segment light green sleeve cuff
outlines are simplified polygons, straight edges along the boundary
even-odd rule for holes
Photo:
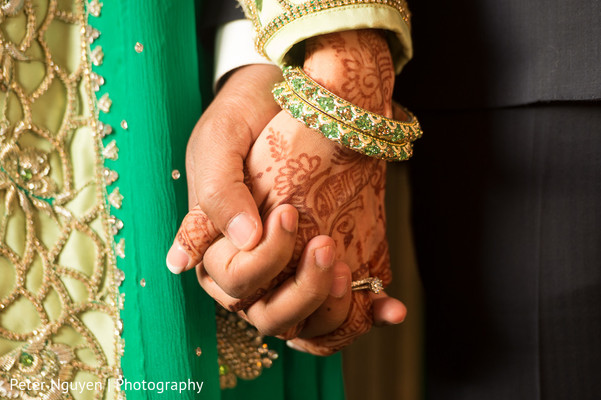
[[[410,33],[410,21],[409,12],[404,1],[398,0],[320,0],[308,1],[298,0],[294,1],[276,0],[240,0],[247,15],[253,22],[255,28],[257,49],[280,66],[286,63],[290,50],[297,44],[311,37],[340,31],[371,28],[390,31],[389,43],[392,56],[395,63],[395,72],[399,73],[403,66],[412,58],[412,45]]]

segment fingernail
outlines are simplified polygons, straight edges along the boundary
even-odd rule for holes
[[[297,351],[305,352],[305,350],[295,344],[289,340],[285,342],[288,347]]]
[[[248,243],[252,235],[255,231],[257,227],[254,221],[245,213],[240,213],[233,218],[228,225],[227,232],[229,237],[233,243],[237,248],[241,248]]]
[[[339,276],[335,278],[334,277],[330,291],[330,295],[336,298],[343,298],[346,293],[348,288],[347,284],[348,280],[346,276]]]
[[[384,321],[384,325],[386,325],[391,326],[400,324],[404,322],[406,317],[406,313],[399,318],[397,318],[386,320]]]
[[[286,211],[281,214],[281,225],[283,229],[291,233],[295,233],[297,228],[298,220],[297,215],[295,212],[291,211]]]
[[[315,250],[314,255],[317,266],[323,270],[329,269],[333,262],[334,255],[333,250],[331,246],[325,246]]]
[[[402,319],[394,321],[385,321],[384,320],[383,325],[390,326],[398,325],[405,321],[403,317]]]
[[[168,268],[171,272],[175,274],[179,274],[184,271],[188,264],[190,259],[187,253],[178,245],[174,244],[170,249],[167,255],[166,259],[166,263]]]

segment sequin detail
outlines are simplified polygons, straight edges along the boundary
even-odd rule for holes
[[[256,378],[261,375],[263,368],[270,368],[273,362],[278,356],[276,352],[268,348],[267,344],[263,343],[263,336],[254,328],[236,314],[228,312],[217,305],[217,333],[218,357],[220,386],[223,389],[236,387],[238,377],[247,380]]]
[[[401,19],[410,27],[410,14],[405,0],[314,0],[306,1],[300,4],[293,4],[293,2],[285,0],[277,0],[277,2],[282,8],[282,12],[278,14],[268,21],[262,21],[261,17],[262,7],[254,0],[238,0],[244,10],[246,15],[253,23],[256,34],[256,46],[258,51],[266,56],[264,49],[267,42],[282,28],[287,24],[291,22],[311,14],[335,8],[346,6],[366,5],[370,4],[377,5],[381,7],[390,7],[397,11]]]
[[[116,266],[116,254],[123,254],[123,243],[115,244],[110,231],[120,223],[109,216],[109,203],[116,208],[123,202],[118,190],[107,196],[106,184],[114,183],[118,176],[116,172],[104,167],[104,158],[117,159],[117,144],[111,141],[103,147],[101,139],[113,133],[112,126],[98,122],[98,111],[109,112],[112,103],[107,93],[97,102],[95,94],[104,84],[104,78],[91,70],[91,64],[100,65],[106,60],[101,46],[90,47],[102,33],[87,23],[88,14],[99,17],[103,3],[93,0],[88,5],[82,0],[58,2],[54,0],[10,0],[3,2],[0,35],[1,56],[0,92],[5,99],[0,118],[0,262],[4,286],[0,295],[0,337],[12,350],[0,356],[0,398],[65,399],[64,393],[53,392],[50,385],[34,393],[26,393],[6,384],[12,379],[23,382],[73,381],[78,376],[89,382],[97,382],[91,395],[95,399],[124,397],[114,383],[120,375],[120,360],[124,345],[119,333],[119,314],[124,300],[118,289],[124,274]],[[62,43],[69,43],[67,48],[48,41],[48,32],[60,28]],[[37,83],[29,73],[15,73],[26,68],[39,68],[43,78]],[[90,323],[90,318],[103,318],[103,324]],[[22,36],[7,34],[19,29],[23,32]],[[66,51],[78,57],[64,57]]]

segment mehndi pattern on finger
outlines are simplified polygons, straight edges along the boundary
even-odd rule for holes
[[[254,295],[229,305],[230,310],[245,309],[294,274],[303,251],[308,241],[321,233],[334,237],[340,247],[340,252],[346,254],[353,273],[353,279],[363,279],[369,276],[378,276],[384,281],[390,281],[388,246],[385,236],[385,217],[383,205],[386,163],[375,158],[370,158],[349,150],[338,148],[328,158],[304,153],[293,155],[290,143],[275,137],[282,137],[280,130],[269,127],[266,151],[276,163],[263,170],[253,170],[254,176],[248,170],[245,181],[253,187],[269,178],[277,204],[291,204],[299,211],[299,229],[292,260],[277,277],[273,279],[267,287],[261,289]],[[311,346],[311,351],[321,355],[331,354],[352,342],[360,333],[367,332],[371,327],[371,299],[363,293],[353,293],[351,310],[344,324],[326,338],[319,338]],[[367,209],[374,209],[374,213],[367,223],[361,219]],[[286,339],[291,339],[299,330],[298,325],[286,333]],[[281,154],[286,154],[287,159],[281,159]]]
[[[369,291],[354,291],[350,309],[347,317],[340,327],[329,334],[306,340],[301,339],[300,347],[301,346],[312,353],[327,356],[341,350],[352,343],[361,335],[369,331],[373,323],[372,302]],[[359,281],[367,279],[374,269],[375,265],[386,265],[389,270],[389,261],[387,257],[388,253],[379,248],[368,262],[362,264],[358,269],[353,272],[352,277],[353,281]]]
[[[196,207],[188,212],[181,225],[176,237],[181,247],[191,256],[198,257],[203,254],[216,237],[220,234],[215,228],[213,224],[205,213],[198,207]]]

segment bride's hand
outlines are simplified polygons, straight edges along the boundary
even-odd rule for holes
[[[246,309],[245,316],[263,332],[290,338],[297,336],[292,345],[316,354],[328,354],[341,348],[370,328],[373,317],[377,323],[398,323],[404,318],[405,310],[401,303],[384,295],[369,295],[365,292],[353,292],[353,301],[349,308],[350,282],[347,264],[352,266],[354,280],[378,275],[386,284],[390,278],[383,206],[385,164],[342,148],[296,122],[286,112],[281,112],[263,130],[247,159],[247,182],[263,216],[268,215],[262,243],[251,251],[240,251],[226,238],[219,239],[204,253],[218,232],[212,222],[198,209],[192,211],[180,229],[177,243],[191,253],[193,262],[204,261],[198,269],[200,282],[213,297],[232,310]],[[390,116],[392,112],[391,94],[394,77],[386,43],[380,34],[372,31],[359,31],[328,35],[309,41],[305,70],[314,79],[338,95],[374,112]],[[335,245],[324,236],[308,241],[318,234],[329,234],[336,240],[336,257],[346,262],[319,268],[316,249],[320,248],[330,254]],[[300,216],[297,238],[274,220],[284,221],[291,210],[281,211],[282,203],[290,203],[298,209]],[[279,310],[277,316],[267,310]]]

